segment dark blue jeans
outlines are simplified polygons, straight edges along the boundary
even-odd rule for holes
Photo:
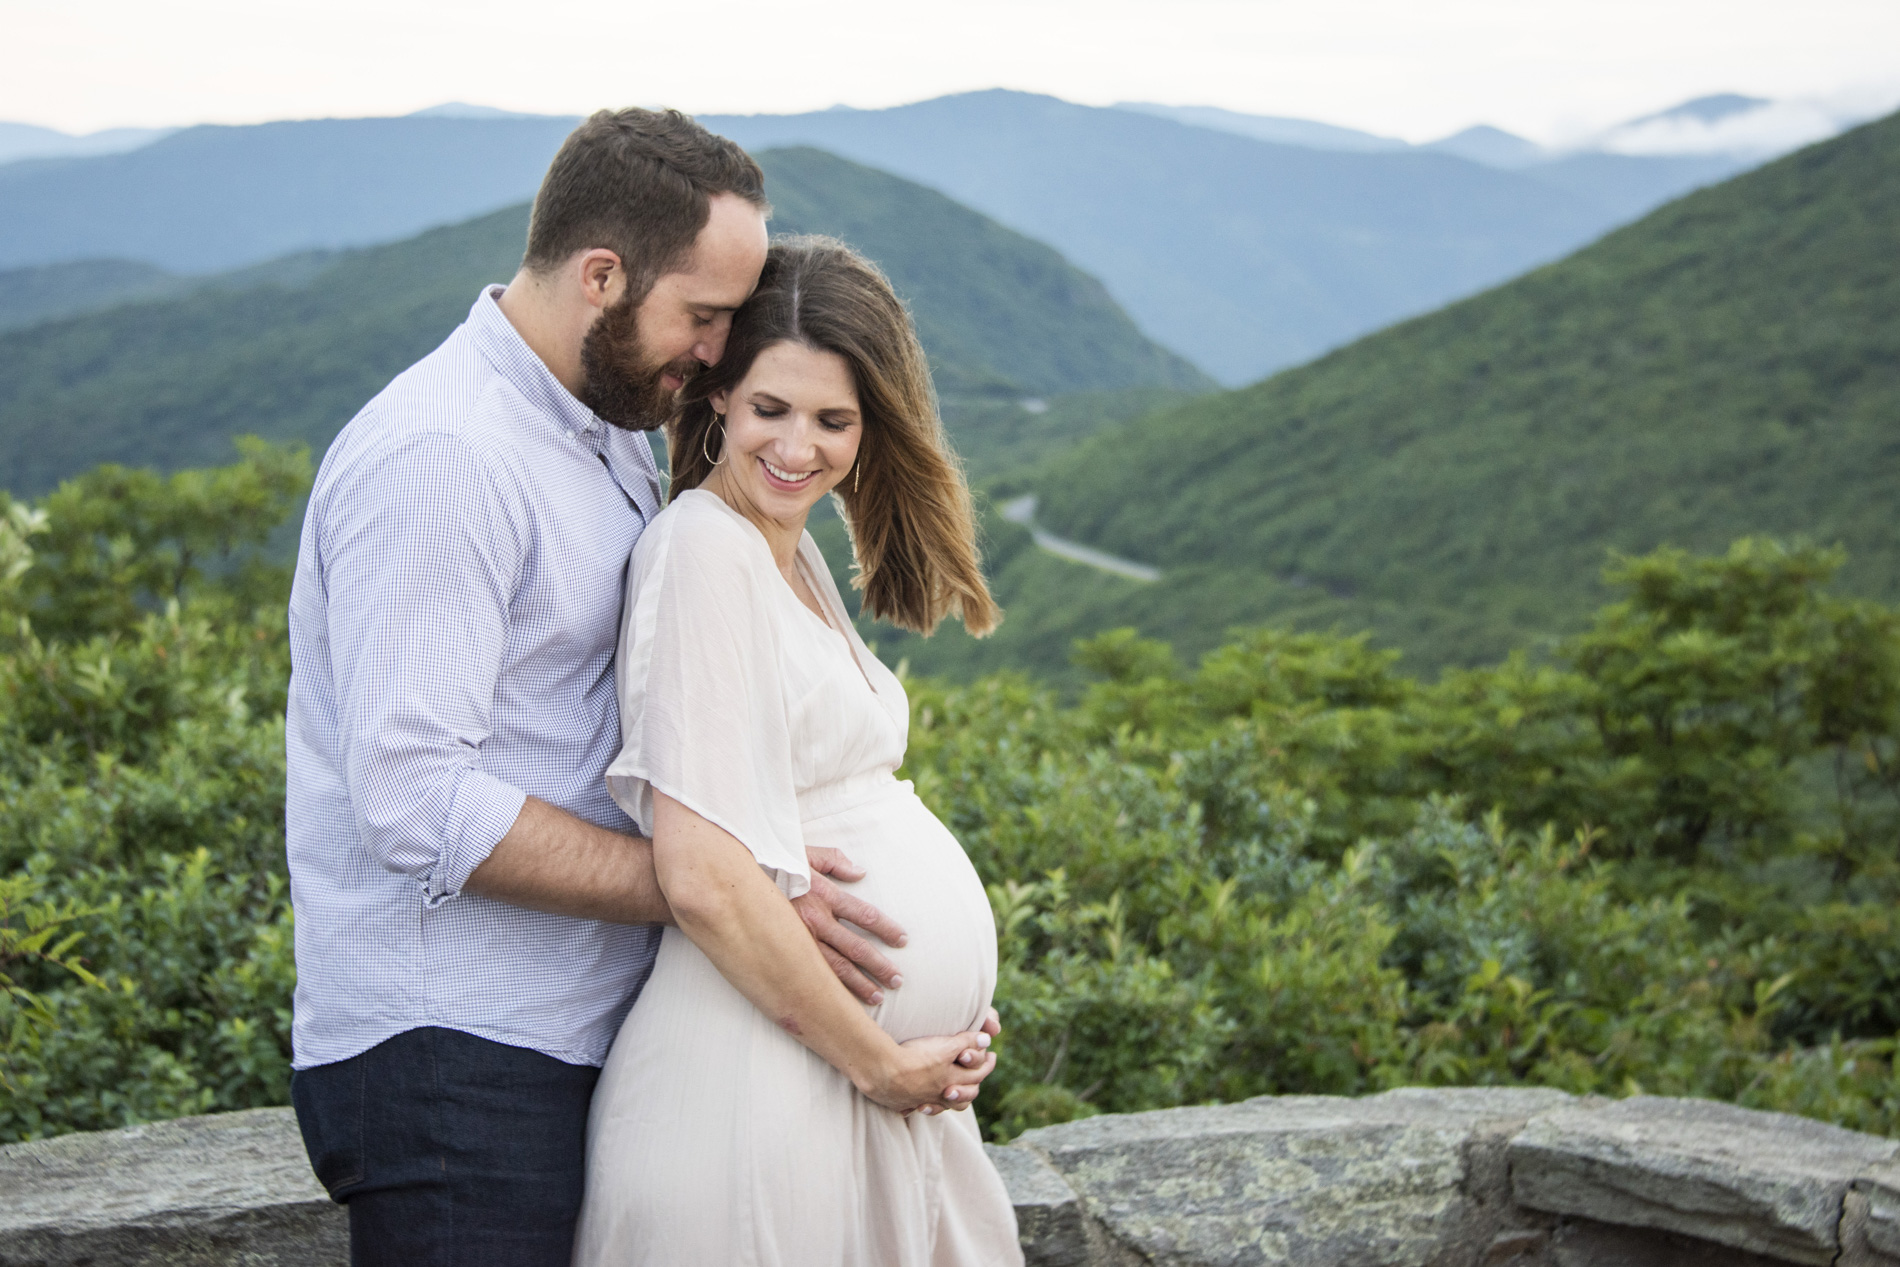
[[[583,1194],[585,1131],[590,1099],[599,1071],[441,1027],[406,1031],[351,1059],[294,1073],[291,1094],[313,1169],[332,1197],[349,1209],[352,1267],[569,1267],[574,1227]]]

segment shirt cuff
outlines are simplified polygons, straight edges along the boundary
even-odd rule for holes
[[[466,768],[458,781],[451,804],[446,847],[425,884],[425,904],[432,907],[459,895],[469,878],[516,822],[527,798],[526,793],[482,771]]]

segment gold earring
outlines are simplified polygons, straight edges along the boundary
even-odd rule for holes
[[[862,465],[861,460],[854,462],[854,495],[860,490],[861,480]]]
[[[709,465],[716,466],[723,460],[725,439],[722,414],[714,413],[715,422],[719,424],[722,436],[722,451],[719,459],[714,459],[708,449],[711,431],[710,427],[702,436],[702,453]]]

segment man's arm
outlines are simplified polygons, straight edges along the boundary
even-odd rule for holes
[[[624,924],[673,922],[671,911],[655,879],[651,842],[591,824],[538,798],[529,795],[513,825],[468,878],[463,891],[537,911]]]
[[[674,923],[674,917],[656,879],[651,841],[592,825],[535,797],[528,797],[510,830],[469,876],[463,891],[533,910],[618,923]],[[905,944],[904,930],[876,908],[838,889],[826,876],[849,882],[864,874],[835,849],[808,850],[814,874],[812,890],[794,903],[827,963],[854,994],[871,1005],[883,1001],[879,983],[894,988],[902,983],[892,964],[869,940],[841,922],[846,920],[894,947]]]

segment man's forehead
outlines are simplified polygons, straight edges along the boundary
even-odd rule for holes
[[[734,195],[722,195],[713,199],[708,221],[696,238],[693,253],[693,271],[697,273],[718,271],[723,268],[756,269],[763,266],[768,240],[765,215],[762,209]]]

